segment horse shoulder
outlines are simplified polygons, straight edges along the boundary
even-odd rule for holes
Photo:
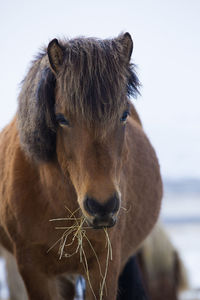
[[[159,214],[162,196],[162,183],[159,163],[157,157],[153,148],[141,125],[137,125],[139,123],[130,117],[126,129],[126,136],[127,158],[124,167],[124,179],[123,183],[126,187],[124,194],[126,198],[127,212],[121,213],[121,217],[125,218],[124,236],[122,244],[123,245],[122,256],[126,253],[125,257],[133,254],[154,225]]]
[[[15,117],[12,122],[0,133],[0,162],[1,166],[0,177],[0,207],[1,225],[13,241],[18,239],[19,231],[27,228],[27,220],[30,219],[30,215],[34,214],[35,210],[35,199],[36,193],[35,188],[38,182],[38,175],[36,169],[32,168],[27,158],[21,149],[17,127],[17,122]]]

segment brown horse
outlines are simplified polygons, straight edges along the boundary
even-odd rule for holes
[[[146,289],[151,300],[179,300],[179,293],[184,290],[188,289],[188,282],[186,270],[184,265],[177,250],[170,240],[169,236],[160,222],[158,222],[151,233],[147,238],[142,245],[142,247],[137,255],[138,260],[143,277]]]
[[[158,217],[162,193],[162,186],[158,162],[154,151],[142,128],[138,115],[128,97],[137,95],[139,83],[130,60],[133,47],[131,36],[126,33],[114,39],[100,40],[92,38],[80,38],[64,41],[52,40],[45,51],[37,57],[22,84],[17,115],[13,120],[0,134],[0,237],[2,245],[14,254],[30,300],[60,299],[59,278],[64,273],[86,275],[79,253],[59,260],[58,253],[60,249],[58,243],[49,251],[51,247],[61,236],[60,231],[54,229],[57,224],[64,226],[63,221],[49,223],[49,219],[66,218],[67,211],[73,212],[77,211],[80,218],[84,216],[87,238],[82,240],[90,276],[86,291],[86,299],[98,299],[102,277],[96,257],[97,255],[103,272],[107,267],[106,286],[102,299],[116,299],[118,277],[125,264],[151,230]],[[105,227],[112,246],[112,259],[106,267]],[[77,248],[77,239],[67,247],[71,254]]]

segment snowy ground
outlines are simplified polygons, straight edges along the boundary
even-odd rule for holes
[[[7,300],[9,296],[9,293],[7,287],[5,275],[5,263],[3,259],[1,257],[0,259],[0,300]]]
[[[179,251],[180,256],[181,256],[187,270],[190,287],[190,290],[185,293],[181,295],[181,300],[200,300],[200,194],[191,194],[187,193],[183,195],[178,193],[172,194],[169,193],[165,195],[161,212],[161,218],[165,225],[165,227],[170,236],[173,243]],[[4,265],[4,261],[0,258],[0,300],[8,300],[8,293],[5,280]],[[81,297],[76,299],[83,299]]]
[[[187,292],[182,295],[181,299],[188,300],[195,300],[200,299],[200,194],[191,194],[179,195],[167,194],[164,199],[161,216],[162,220],[164,221],[165,227],[170,236],[173,243],[179,251],[186,268],[188,274],[188,278],[190,286],[190,292]]]

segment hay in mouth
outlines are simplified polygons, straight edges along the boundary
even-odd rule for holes
[[[112,248],[109,236],[106,228],[102,228],[105,234],[105,238],[106,242],[105,245],[105,249],[107,249],[107,253],[106,257],[104,274],[103,274],[101,265],[97,254],[92,244],[87,235],[87,229],[93,229],[93,227],[88,225],[84,216],[76,217],[76,213],[80,210],[78,209],[72,212],[66,207],[69,214],[69,216],[65,218],[61,218],[51,219],[50,222],[60,221],[69,222],[67,221],[75,222],[70,226],[63,226],[55,227],[56,230],[64,230],[60,238],[48,249],[48,253],[52,249],[59,244],[59,249],[58,251],[59,259],[72,257],[74,255],[79,253],[80,262],[83,266],[89,285],[95,300],[98,299],[94,292],[91,282],[89,268],[87,258],[87,253],[85,252],[83,240],[85,240],[91,249],[98,265],[100,276],[101,278],[99,292],[99,300],[103,300],[104,288],[107,294],[106,282],[107,272],[108,272],[109,260],[112,260]],[[75,245],[75,250],[72,252],[69,251],[69,247]]]

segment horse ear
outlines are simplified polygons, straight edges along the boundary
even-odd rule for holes
[[[131,36],[127,31],[126,33],[120,36],[119,38],[123,48],[123,53],[129,63],[133,49],[133,42]]]
[[[51,67],[55,73],[58,73],[61,66],[63,62],[64,55],[64,51],[61,45],[60,46],[57,39],[53,39],[49,44],[47,50],[49,60]]]

